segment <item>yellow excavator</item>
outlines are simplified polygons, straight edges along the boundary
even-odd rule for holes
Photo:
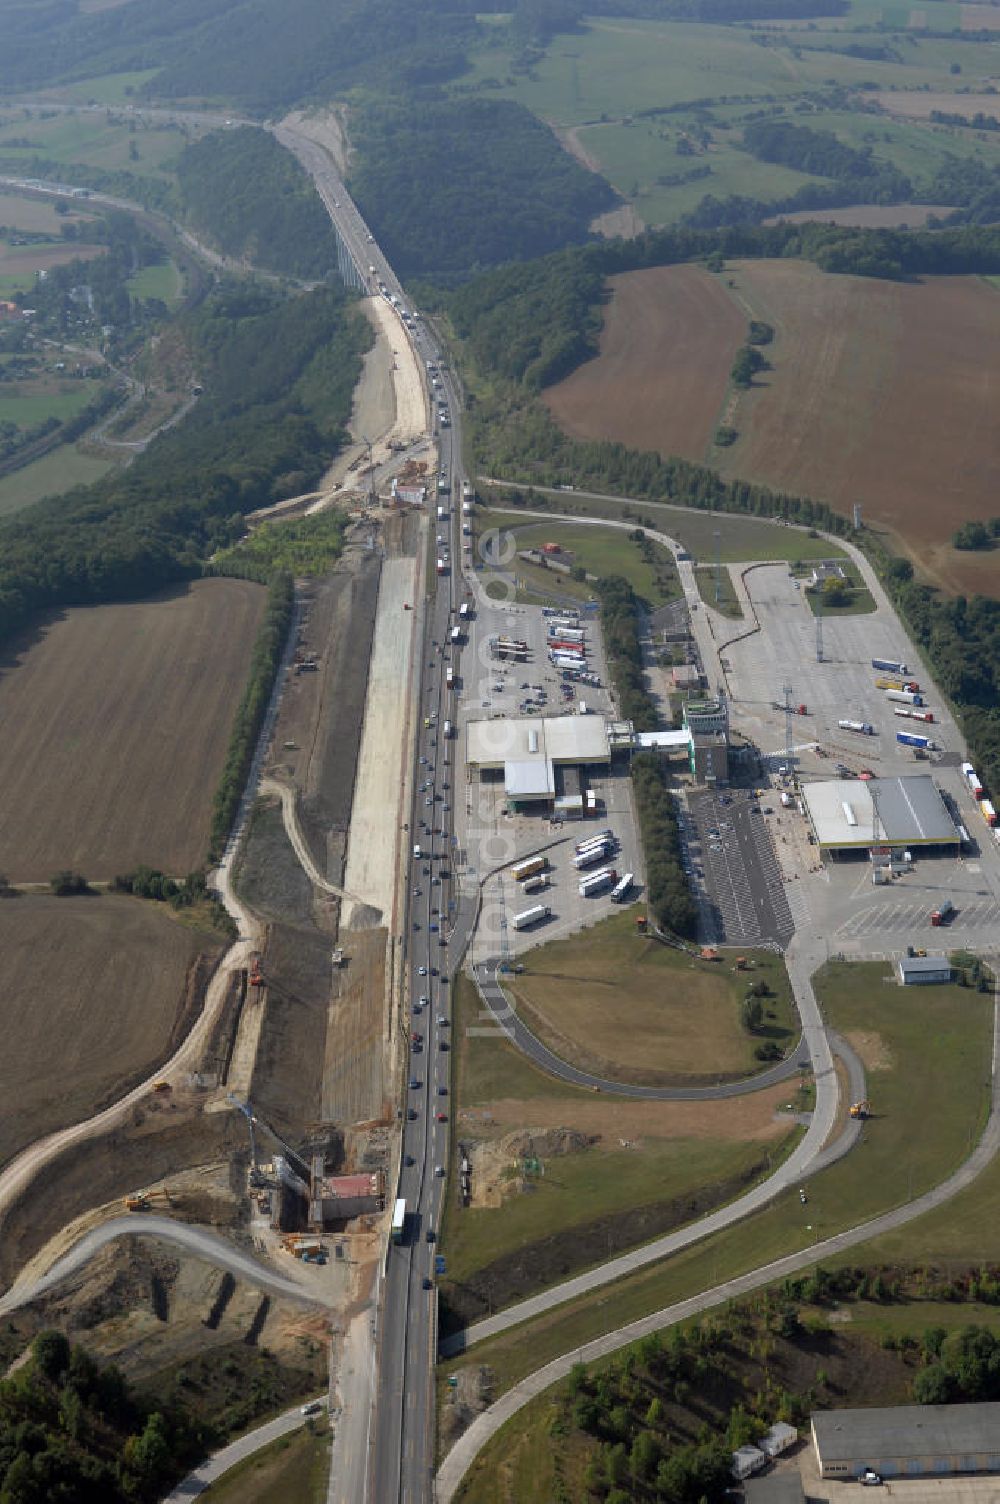
[[[871,1115],[871,1105],[869,1100],[865,1099],[854,1103],[850,1106],[849,1114],[852,1119],[858,1119],[863,1120],[868,1119]]]
[[[170,1191],[164,1188],[147,1191],[139,1191],[126,1196],[124,1200],[125,1209],[130,1212],[138,1212],[148,1210],[153,1202],[163,1200],[169,1205],[173,1203]]]

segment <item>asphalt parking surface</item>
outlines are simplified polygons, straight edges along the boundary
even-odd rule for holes
[[[718,943],[752,945],[773,942],[784,948],[795,929],[784,889],[780,868],[762,815],[753,811],[771,797],[766,789],[761,802],[748,790],[706,792],[693,795],[688,801],[688,815],[682,826],[691,883],[701,900],[712,939]]]

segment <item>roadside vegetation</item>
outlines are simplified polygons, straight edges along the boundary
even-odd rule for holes
[[[267,582],[277,570],[295,576],[321,575],[329,571],[342,554],[346,518],[342,513],[329,509],[316,515],[285,521],[266,521],[256,525],[246,537],[228,549],[220,551],[211,562],[211,571]]]
[[[804,1252],[828,1235],[903,1203],[942,1181],[969,1154],[982,1128],[988,1101],[993,1009],[989,1000],[963,987],[902,988],[886,980],[883,965],[832,963],[818,978],[817,991],[827,1022],[854,1042],[865,1062],[873,1111],[858,1145],[844,1159],[806,1181],[807,1202],[802,1204],[795,1188],[782,1193],[764,1209],[670,1258],[615,1282],[613,1302],[606,1288],[565,1304],[532,1321],[530,1344],[518,1327],[482,1343],[451,1364],[486,1364],[494,1371],[496,1392],[580,1343],[796,1250]],[[864,1252],[884,1258],[881,1243],[864,1246]],[[974,1215],[976,1187],[967,1193],[969,1215]],[[905,1249],[911,1229],[893,1235]],[[853,1249],[840,1262],[851,1263],[863,1255]],[[951,1204],[935,1215],[944,1227]],[[951,1245],[960,1260],[962,1243],[958,1238]]]
[[[669,933],[692,940],[697,933],[698,913],[684,872],[676,805],[676,797],[670,790],[662,759],[654,753],[640,753],[633,757],[631,769],[638,821],[646,871],[649,907],[658,925]]]

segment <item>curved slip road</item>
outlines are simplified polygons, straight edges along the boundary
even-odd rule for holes
[[[809,1049],[803,1036],[787,1058],[758,1075],[712,1086],[668,1087],[640,1086],[606,1079],[576,1068],[555,1054],[534,1035],[510,1004],[499,980],[500,957],[491,959],[474,967],[474,975],[479,993],[498,1027],[510,1042],[536,1065],[547,1073],[570,1084],[606,1094],[634,1099],[680,1101],[703,1101],[724,1099],[751,1093],[781,1083],[810,1065]]]
[[[447,1455],[437,1475],[435,1497],[439,1504],[449,1504],[474,1458],[489,1439],[527,1403],[570,1372],[576,1362],[592,1362],[665,1327],[781,1279],[910,1222],[941,1205],[972,1184],[1000,1151],[1000,1078],[997,1073],[1000,1050],[1000,1004],[995,1004],[992,1090],[990,1114],[982,1136],[970,1157],[946,1180],[917,1199],[873,1219],[631,1323],[562,1355],[517,1384],[477,1418]]]
[[[172,1242],[272,1294],[313,1305],[325,1305],[324,1301],[301,1285],[271,1270],[218,1235],[208,1230],[156,1215],[137,1214],[129,1217],[117,1217],[89,1231],[41,1277],[29,1283],[15,1284],[0,1300],[0,1316],[15,1310],[43,1295],[88,1262],[102,1248],[122,1236],[154,1236]]]

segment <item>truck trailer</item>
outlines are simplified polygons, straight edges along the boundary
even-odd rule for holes
[[[543,905],[536,905],[514,916],[512,923],[515,930],[520,930],[528,928],[549,917],[551,913],[550,907]]]
[[[845,719],[840,719],[838,723],[839,728],[861,734],[870,735],[875,735],[875,729],[872,724],[860,721]]]
[[[971,763],[965,763],[961,764],[961,771],[974,796],[977,800],[981,798],[983,794],[983,786]]]
[[[905,676],[908,672],[907,665],[903,662],[877,658],[872,658],[871,663],[872,668],[887,674],[898,676]]]
[[[573,859],[573,867],[577,870],[581,870],[604,860],[611,851],[611,843],[605,841],[598,844],[577,854]]]
[[[903,707],[898,705],[894,707],[894,716],[913,719],[925,723],[933,723],[934,719],[933,711]]]
[[[596,896],[610,885],[614,885],[617,881],[618,876],[616,871],[611,868],[605,868],[582,879],[579,885],[579,893],[581,897]]]
[[[614,838],[612,829],[608,828],[601,832],[598,832],[585,840],[580,842],[575,845],[575,852],[578,854],[583,850],[597,842],[603,840],[610,841]]]
[[[547,858],[543,855],[528,859],[516,864],[510,869],[513,877],[518,881],[524,881],[544,871],[547,866]]]
[[[987,798],[984,798],[979,801],[980,810],[986,822],[991,828],[996,826],[997,818],[996,811],[991,801]]]
[[[896,736],[897,743],[927,750],[936,750],[936,745],[928,736],[921,734],[901,731],[897,731]]]
[[[913,691],[903,690],[891,690],[886,692],[886,698],[891,701],[917,706],[923,706],[923,697],[918,693]]]
[[[939,927],[945,923],[954,915],[955,910],[954,906],[950,899],[945,899],[938,908],[931,912],[930,917],[930,922],[932,926]]]

